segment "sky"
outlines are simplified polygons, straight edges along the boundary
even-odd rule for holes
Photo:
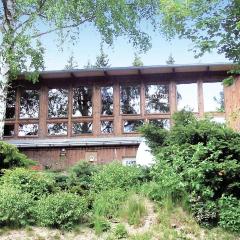
[[[46,70],[59,70],[63,69],[71,55],[73,55],[78,64],[78,68],[83,68],[89,60],[94,65],[96,58],[100,51],[100,46],[101,38],[98,32],[91,26],[86,25],[81,28],[80,38],[75,45],[68,42],[64,43],[61,48],[56,45],[58,41],[56,35],[52,34],[42,37],[42,41],[45,48],[45,64]],[[148,29],[145,30],[152,37],[152,48],[144,54],[139,54],[145,66],[154,65],[160,65],[165,64],[170,54],[173,55],[176,64],[208,63],[222,63],[227,61],[223,56],[216,53],[207,54],[200,58],[195,59],[192,51],[189,51],[193,46],[189,40],[180,40],[176,38],[170,42],[165,40],[163,36]],[[104,51],[108,56],[111,67],[124,67],[131,66],[133,61],[135,49],[132,46],[127,39],[119,38],[115,41],[113,46],[104,45]]]

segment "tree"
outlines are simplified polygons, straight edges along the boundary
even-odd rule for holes
[[[109,62],[108,55],[104,53],[103,47],[103,43],[101,43],[100,48],[100,56],[99,54],[96,58],[96,62],[94,66],[94,67],[99,68],[105,68],[110,67]]]
[[[196,57],[200,57],[205,53],[211,52],[215,48],[218,53],[223,55],[232,62],[240,64],[240,0],[231,0],[227,1],[223,0],[216,0],[212,1],[206,0],[193,0],[191,1],[161,1],[161,5],[160,10],[162,14],[161,25],[163,27],[163,31],[168,38],[172,38],[176,36],[189,39],[193,42],[194,45],[193,50]],[[235,73],[240,73],[240,71]]]
[[[166,64],[170,64],[170,65],[175,63],[175,61],[172,55],[173,54],[170,54],[166,62]]]
[[[142,61],[140,56],[136,53],[134,53],[134,59],[132,65],[137,67],[142,66],[144,65]]]
[[[41,37],[51,33],[57,33],[61,40],[74,39],[81,33],[80,27],[84,24],[88,23],[95,27],[102,37],[103,41],[109,44],[113,44],[114,38],[121,36],[127,36],[134,46],[138,46],[141,50],[146,51],[150,46],[150,38],[145,32],[141,30],[141,20],[156,22],[155,18],[158,13],[159,5],[158,0],[114,1],[100,0],[96,1],[82,0],[70,0],[66,1],[58,0],[2,0],[0,7],[0,26],[1,30],[0,51],[0,130],[0,139],[3,135],[4,119],[6,108],[6,101],[7,89],[11,79],[15,79],[20,72],[33,72],[27,75],[29,80],[34,81],[38,80],[38,71],[44,69],[44,49],[41,43]]]
[[[86,65],[84,65],[85,70],[86,69],[89,69],[94,68],[94,65],[92,65],[90,60],[89,59]]]
[[[65,65],[64,69],[69,70],[73,69],[77,69],[78,68],[78,64],[75,59],[73,55],[74,54],[71,54],[68,60],[66,65]]]

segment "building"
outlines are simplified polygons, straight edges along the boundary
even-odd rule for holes
[[[229,120],[232,113],[239,105],[232,104],[233,99],[236,89],[232,87],[224,89],[221,82],[227,75],[227,71],[233,67],[229,64],[199,64],[195,65],[174,65],[143,67],[133,67],[119,68],[52,71],[40,72],[39,83],[33,84],[26,80],[21,75],[8,93],[4,136],[5,140],[18,146],[22,152],[38,162],[43,168],[64,169],[83,159],[96,163],[106,163],[115,159],[125,162],[134,161],[141,136],[136,131],[137,127],[146,122],[150,122],[159,127],[169,128],[172,124],[171,116],[174,112],[187,106],[195,112],[197,116],[203,117],[205,113],[209,114],[217,121]],[[234,101],[239,103],[239,94]],[[232,120],[232,125],[236,125]]]

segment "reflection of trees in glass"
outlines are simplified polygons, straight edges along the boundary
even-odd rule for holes
[[[146,112],[149,113],[165,113],[169,112],[169,86],[167,85],[147,85],[145,88],[146,108]]]
[[[92,89],[91,87],[87,87],[81,86],[77,88],[74,88],[73,91],[73,116],[77,117],[78,116],[91,116],[92,114]]]
[[[49,135],[67,135],[67,124],[65,123],[53,123],[51,124],[47,124],[48,132]]]
[[[19,131],[18,135],[21,136],[36,136],[38,133],[38,124],[20,124],[19,127]]]
[[[101,110],[101,114],[106,115],[112,115],[113,113],[113,87],[101,87],[101,102],[102,100],[101,105],[102,103],[101,108],[102,108]]]
[[[105,133],[103,134],[108,133],[113,133],[113,121],[101,121],[101,133]]]
[[[120,89],[121,98],[120,101],[121,113],[124,114],[140,114],[140,87],[138,86],[121,86]]]
[[[142,120],[128,120],[124,121],[124,133],[136,132],[138,127],[141,127],[139,126],[143,125],[144,121]]]
[[[218,105],[216,109],[216,111],[220,112],[224,112],[225,111],[224,98],[224,91],[220,91],[219,94],[219,96],[218,97],[214,96],[213,99]]]
[[[13,136],[14,134],[14,124],[5,124],[4,127],[4,136]]]
[[[20,103],[20,115],[19,113],[20,118],[38,118],[39,114],[39,91],[35,90],[22,90],[21,94]]]
[[[14,89],[9,89],[7,94],[6,103],[6,111],[5,118],[8,119],[15,118],[15,113],[16,97],[16,90]]]
[[[82,122],[80,123],[74,123],[73,126],[73,134],[88,134],[92,133],[92,122]]]
[[[168,119],[152,119],[148,121],[150,122],[148,123],[155,125],[157,127],[165,129],[170,129],[170,120]]]
[[[48,93],[48,117],[52,118],[57,117],[65,117],[67,116],[68,102],[68,90],[66,89],[50,89]]]

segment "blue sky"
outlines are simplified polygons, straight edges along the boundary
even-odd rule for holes
[[[80,68],[87,64],[89,59],[91,63],[95,62],[96,57],[99,53],[101,39],[99,34],[93,27],[86,25],[81,28],[80,38],[76,44],[74,45],[70,43],[64,43],[61,48],[56,46],[57,40],[56,35],[52,34],[43,37],[42,40],[46,50],[45,55],[45,62],[46,70],[60,70],[64,68],[70,55],[73,54]],[[165,64],[168,57],[172,52],[176,64],[206,63],[212,63],[227,62],[224,56],[220,55],[215,52],[207,54],[200,58],[196,59],[195,60],[193,52],[189,51],[192,47],[192,43],[187,40],[183,40],[175,39],[170,42],[166,41],[159,33],[155,33],[149,30],[147,31],[152,38],[152,48],[146,53],[140,55],[144,65],[158,65]],[[131,66],[134,56],[134,52],[137,52],[125,38],[120,38],[115,41],[113,46],[104,45],[104,51],[109,56],[111,67],[122,67]]]

